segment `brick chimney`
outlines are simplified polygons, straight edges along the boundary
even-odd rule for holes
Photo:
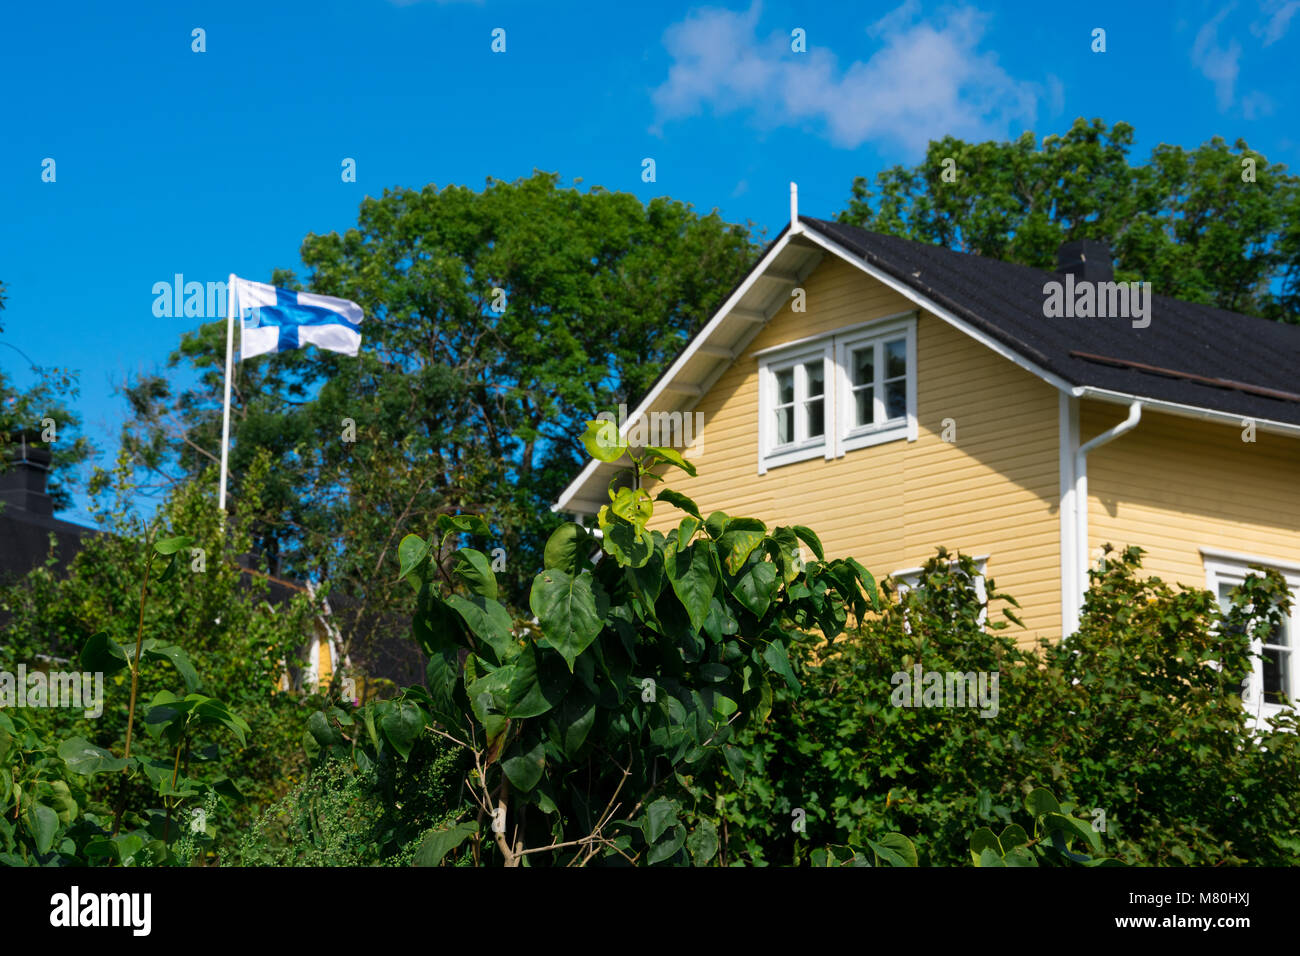
[[[6,510],[16,509],[47,517],[53,515],[53,502],[46,492],[46,484],[51,458],[49,448],[35,447],[34,443],[39,444],[39,432],[14,432],[0,453],[5,457],[5,468],[0,473],[0,501],[4,502]]]
[[[1098,240],[1084,239],[1063,243],[1058,250],[1057,272],[1063,274],[1073,274],[1076,280],[1095,282],[1111,281],[1113,277],[1113,268],[1112,259],[1108,244]]]

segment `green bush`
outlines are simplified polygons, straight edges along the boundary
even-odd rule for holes
[[[302,724],[313,703],[299,695],[274,693],[285,663],[294,664],[310,630],[310,610],[303,596],[277,609],[268,605],[265,581],[242,574],[230,556],[252,550],[244,514],[237,509],[223,532],[214,499],[215,483],[179,485],[149,524],[132,517],[129,506],[137,491],[121,464],[116,476],[97,475],[97,510],[108,533],[88,537],[63,576],[56,575],[54,557],[16,582],[0,588],[0,612],[7,616],[0,644],[0,669],[14,674],[21,663],[30,672],[50,657],[73,661],[49,667],[83,669],[78,663],[90,635],[101,634],[105,647],[117,646],[133,657],[137,635],[181,649],[192,663],[197,684],[183,687],[176,670],[157,654],[143,660],[132,757],[175,765],[174,745],[148,732],[159,728],[141,720],[160,689],[219,697],[255,729],[240,741],[218,725],[192,726],[178,771],[205,788],[225,778],[229,795],[207,811],[214,838],[202,846],[204,857],[218,860],[235,848],[239,833],[292,786],[293,778],[307,768],[300,746]],[[131,685],[129,668],[105,676],[103,715],[88,718],[81,709],[53,708],[9,712],[22,725],[0,731],[21,740],[29,732],[35,744],[51,748],[47,758],[58,761],[57,742],[76,737],[117,756],[123,755]],[[99,773],[68,780],[72,793],[83,796],[71,818],[110,811],[119,803],[120,774]],[[160,527],[184,528],[190,537],[164,582],[162,562],[153,563],[147,597],[141,614],[141,588]],[[156,782],[138,765],[125,786],[126,806],[149,808],[158,802]],[[245,481],[241,507],[256,507],[257,490],[270,464],[263,457]],[[149,818],[129,817],[131,825],[151,826]],[[189,550],[191,545],[204,549],[202,560]]]
[[[437,737],[425,736],[415,743],[406,761],[388,753],[364,768],[325,750],[305,778],[258,819],[239,849],[240,865],[365,866],[411,866],[426,832],[452,825],[462,810],[461,783],[466,769],[462,755]]]
[[[752,863],[800,863],[815,847],[854,843],[888,828],[912,837],[922,861],[935,865],[969,864],[973,826],[993,833],[1014,824],[1027,795],[1042,785],[1059,795],[1062,814],[1077,813],[1103,830],[1108,853],[1132,864],[1293,864],[1300,855],[1300,757],[1293,718],[1252,734],[1239,694],[1250,660],[1248,632],[1285,606],[1285,586],[1273,571],[1254,575],[1239,589],[1225,627],[1213,596],[1200,589],[1177,589],[1141,574],[1140,548],[1129,548],[1094,571],[1079,631],[1066,642],[1023,651],[1007,634],[1005,622],[980,623],[986,606],[975,593],[973,561],[939,552],[921,573],[919,584],[845,641],[801,640],[791,662],[806,692],[798,698],[779,690],[768,723],[748,731],[742,748],[753,758],[719,798],[718,824],[734,857]],[[997,716],[981,717],[974,707],[895,707],[893,677],[920,664],[924,672],[997,672],[999,679]],[[805,820],[802,833],[790,825],[796,809]],[[1000,597],[989,580],[989,600]]]

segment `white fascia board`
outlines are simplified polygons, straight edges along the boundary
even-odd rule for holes
[[[903,281],[899,280],[814,230],[804,230],[803,236],[845,260],[900,294],[928,312],[935,315],[1001,356],[1063,391],[1072,391],[1075,386],[1027,359],[1014,350],[972,326],[967,322],[919,292]]]
[[[763,277],[772,264],[789,247],[792,233],[787,231],[751,271],[748,277],[732,294],[712,318],[687,346],[647,395],[635,411],[630,413],[620,430],[620,437],[625,436],[627,427],[647,412],[664,392],[669,390],[671,383],[698,351],[722,325],[732,310],[736,308],[753,286]],[[593,458],[574,481],[569,484],[551,508],[553,512],[568,510],[568,506],[595,471],[601,462]],[[798,234],[806,236],[811,234],[801,230]]]
[[[1089,386],[1078,386],[1071,389],[1071,394],[1078,398],[1089,398],[1116,404],[1130,404],[1134,401],[1139,401],[1150,410],[1159,411],[1186,417],[1204,419],[1239,426],[1246,421],[1253,421],[1260,430],[1300,438],[1300,425],[1257,418],[1243,414],[1220,411]]]
[[[920,573],[924,570],[924,565],[897,570],[891,573],[888,577],[896,579],[916,575]],[[973,555],[970,556],[977,567],[980,574],[983,574],[988,560],[991,556],[991,554]],[[958,563],[959,558],[953,558],[949,563],[949,567],[956,567]]]
[[[1223,571],[1225,565],[1235,569],[1257,565],[1274,568],[1283,573],[1290,583],[1295,583],[1296,579],[1300,579],[1300,563],[1229,551],[1209,546],[1203,546],[1198,549],[1208,570],[1212,569],[1216,571]]]

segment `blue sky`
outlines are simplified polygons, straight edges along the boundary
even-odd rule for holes
[[[1245,140],[1270,160],[1296,169],[1300,0],[1055,4],[1041,2],[745,4],[456,2],[375,0],[48,3],[11,5],[0,40],[0,83],[6,104],[0,167],[0,276],[10,292],[0,338],[40,363],[80,370],[85,430],[111,464],[124,409],[114,385],[160,366],[195,319],[154,317],[156,282],[221,280],[230,272],[264,281],[274,267],[301,268],[297,252],[304,235],[352,227],[360,200],[387,187],[462,184],[480,188],[487,176],[513,180],[538,168],[649,199],[664,194],[777,233],[788,216],[788,181],[799,182],[801,212],[830,218],[846,204],[853,177],[921,158],[927,140],[949,134],[977,140],[1063,132],[1077,115],[1134,124],[1139,162],[1161,141],[1193,147],[1213,136]],[[31,379],[14,350],[0,347],[0,365],[23,385]],[[791,31],[805,30],[807,52],[791,52]],[[356,160],[356,182],[341,181],[343,159]],[[642,160],[655,159],[656,182],[642,182]],[[1091,51],[1095,28],[1106,30],[1106,52]],[[505,53],[492,52],[492,31],[505,29]],[[64,517],[88,522],[83,497]],[[203,29],[206,52],[193,52],[193,30]],[[45,159],[54,159],[55,182],[41,181]]]

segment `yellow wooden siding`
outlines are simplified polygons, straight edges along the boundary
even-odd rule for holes
[[[1204,588],[1205,574],[1200,546],[1300,563],[1300,441],[1256,430],[1255,443],[1242,441],[1243,427],[1161,414],[1147,409],[1135,429],[1090,454],[1088,462],[1089,500],[1089,560],[1095,561],[1101,544],[1141,546],[1149,552],[1144,559],[1145,571],[1172,583]],[[1127,412],[1123,406],[1083,401],[1080,411],[1081,438],[1085,441],[1122,420]]]
[[[1021,602],[1027,631],[1012,630],[1021,642],[1060,637],[1057,391],[931,314],[921,313],[917,325],[918,441],[900,440],[852,451],[833,461],[818,458],[773,468],[758,476],[758,350],[913,310],[906,299],[842,261],[831,258],[805,279],[807,313],[792,313],[787,306],[770,321],[695,407],[705,417],[702,449],[686,453],[700,471],[694,480],[674,469],[670,486],[693,498],[705,514],[713,510],[761,518],[770,525],[806,524],[817,532],[831,557],[853,555],[878,577],[923,563],[941,545],[973,555],[989,555],[988,575]],[[659,502],[651,526],[666,531],[682,514]],[[956,422],[956,443],[940,439],[947,418]],[[995,606],[992,620],[1002,619]]]

